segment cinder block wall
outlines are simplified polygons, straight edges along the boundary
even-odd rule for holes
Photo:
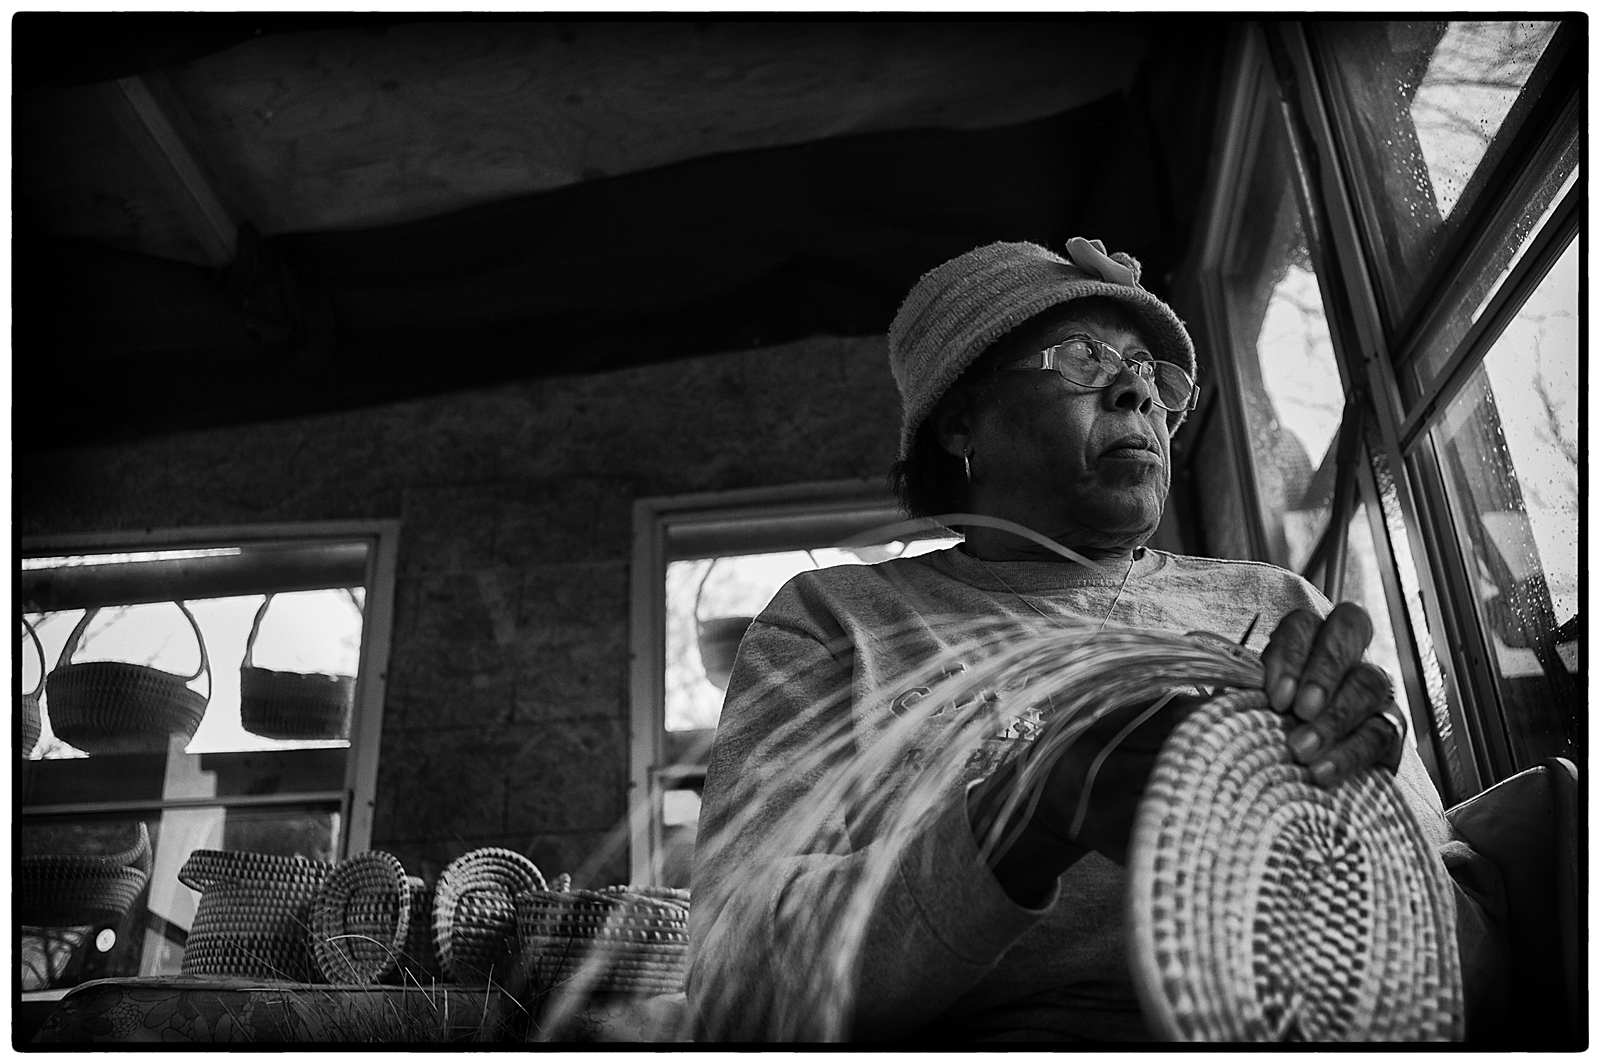
[[[341,414],[178,435],[130,445],[59,452],[16,460],[15,528],[20,535],[265,522],[400,517],[402,536],[373,845],[396,853],[411,871],[431,876],[466,849],[499,844],[526,853],[548,874],[591,867],[580,886],[626,881],[627,857],[621,839],[627,788],[628,592],[632,501],[643,496],[884,475],[894,454],[899,409],[881,338],[827,338],[590,376],[544,379]]]

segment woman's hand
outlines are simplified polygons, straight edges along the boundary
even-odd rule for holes
[[[1263,654],[1265,688],[1272,708],[1296,718],[1287,735],[1295,759],[1309,768],[1316,783],[1330,787],[1372,764],[1398,769],[1407,724],[1392,697],[1392,682],[1385,671],[1361,658],[1373,635],[1372,623],[1364,609],[1352,603],[1340,603],[1324,621],[1308,610],[1294,610],[1280,622]]]
[[[1151,771],[1167,736],[1205,699],[1196,695],[1172,696],[1144,720],[1138,719],[1156,704],[1147,703],[1111,710],[1075,739],[1049,771],[1032,816],[1013,845],[990,859],[991,870],[1012,899],[1030,908],[1045,899],[1059,874],[1090,851],[1098,851],[1119,864],[1125,863],[1133,821]],[[1031,746],[969,792],[968,815],[980,843],[1016,780],[1018,772],[1038,747]]]

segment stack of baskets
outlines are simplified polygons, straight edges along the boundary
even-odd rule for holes
[[[516,897],[525,891],[546,889],[546,880],[532,861],[514,851],[493,847],[474,850],[454,860],[440,876],[437,886],[433,920],[434,936],[444,973],[450,981],[480,985],[507,974],[514,956],[517,920]]]
[[[354,676],[283,672],[258,667],[253,664],[253,650],[263,618],[274,596],[268,593],[255,614],[240,670],[240,710],[242,727],[253,734],[276,739],[337,739],[349,737],[355,682]]]
[[[688,935],[687,920],[690,898],[688,891],[640,886],[619,886],[598,890],[528,890],[517,896],[517,925],[522,958],[534,986],[545,989],[566,986],[587,991],[638,995],[672,993],[683,990]]]
[[[113,661],[70,662],[82,635],[99,608],[88,609],[70,634],[56,667],[45,681],[52,727],[57,737],[90,755],[165,752],[171,735],[191,739],[200,724],[209,701],[211,676],[205,641],[192,614],[182,601],[175,603],[193,628],[200,647],[200,668],[188,678],[143,665]],[[209,692],[203,696],[186,686],[204,672]]]
[[[236,851],[194,850],[180,871],[178,880],[201,894],[180,970],[185,975],[232,975],[300,982],[316,982],[320,971],[311,950],[310,932],[313,908],[320,889],[334,865],[304,858]]]
[[[140,821],[134,845],[119,853],[102,856],[69,854],[21,856],[15,889],[15,917],[21,925],[36,927],[82,926],[118,920],[127,913],[147,884],[152,863],[150,837],[144,822]]]

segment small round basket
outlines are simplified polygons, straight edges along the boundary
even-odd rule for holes
[[[52,728],[59,739],[90,755],[165,752],[171,735],[192,738],[203,717],[210,697],[211,673],[205,642],[195,619],[183,602],[176,603],[195,632],[200,650],[200,668],[188,678],[143,665],[111,661],[70,662],[89,621],[98,613],[98,608],[88,609],[70,634],[56,668],[47,676],[46,691]],[[186,685],[205,673],[209,692],[203,696]]]
[[[1138,811],[1129,851],[1128,935],[1134,981],[1147,1020],[1159,1038],[1188,1041],[1418,1041],[1459,1039],[1463,1032],[1463,1005],[1451,883],[1395,783],[1385,770],[1366,771],[1331,789],[1316,786],[1288,750],[1284,718],[1268,709],[1264,693],[1234,692],[1209,701],[1176,728],[1162,749]]]
[[[520,957],[533,986],[545,990],[567,987],[593,992],[646,995],[677,993],[684,989],[689,892],[667,888],[616,885],[599,890],[529,890],[517,895],[517,921]]]
[[[446,980],[482,986],[509,971],[517,927],[515,896],[530,889],[545,889],[547,884],[540,870],[526,856],[501,848],[483,848],[466,853],[451,863],[441,874],[437,884],[433,920],[434,936]]]
[[[255,614],[240,670],[240,721],[245,730],[263,737],[279,739],[344,739],[349,737],[355,682],[354,676],[285,672],[257,667],[253,663],[253,650],[262,620],[274,596],[268,593]]]
[[[40,665],[40,677],[36,688],[30,692],[23,692],[20,697],[20,713],[19,758],[28,758],[36,745],[41,731],[40,696],[45,686],[48,667],[42,646],[32,625],[23,617],[22,623],[36,650]]]
[[[178,874],[180,882],[201,894],[180,968],[183,975],[241,976],[296,982],[316,982],[320,973],[310,946],[312,912],[320,888],[335,866],[302,858],[238,851],[194,850]]]
[[[142,821],[137,824],[137,840],[121,853],[101,856],[72,854],[23,856],[20,860],[15,888],[15,919],[22,925],[38,927],[82,926],[121,919],[130,909],[147,884],[151,865],[151,846],[148,830]]]
[[[411,883],[398,859],[383,851],[368,851],[339,862],[321,885],[312,913],[312,941],[314,955],[324,978],[333,983],[369,984],[378,982],[394,971],[406,946],[411,914]]]

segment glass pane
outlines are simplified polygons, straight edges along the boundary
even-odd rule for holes
[[[1531,183],[1526,200],[1522,203],[1502,240],[1491,241],[1467,268],[1468,280],[1450,295],[1437,317],[1439,324],[1427,337],[1402,378],[1408,408],[1428,392],[1438,375],[1446,369],[1462,341],[1481,315],[1580,176],[1578,132],[1573,130],[1558,154],[1552,167]]]
[[[1335,90],[1342,96],[1345,140],[1357,182],[1379,244],[1375,258],[1388,297],[1391,322],[1403,317],[1430,274],[1447,237],[1466,215],[1538,92],[1528,82],[1559,24],[1554,21],[1319,22],[1316,29]]]
[[[929,538],[849,549],[824,548],[764,554],[736,555],[669,563],[666,580],[666,670],[665,727],[669,733],[714,729],[720,716],[724,688],[742,632],[786,581],[802,571],[847,564],[869,564],[895,557],[909,557],[950,546],[960,540],[953,538]]]
[[[1443,466],[1451,512],[1489,643],[1515,758],[1525,765],[1551,755],[1572,756],[1579,694],[1577,624],[1579,600],[1578,541],[1578,261],[1575,241],[1523,306],[1429,435]]]
[[[1334,449],[1343,406],[1342,388],[1316,276],[1311,263],[1290,178],[1288,147],[1279,122],[1268,120],[1242,202],[1248,204],[1224,263],[1224,280],[1238,381],[1272,562],[1298,571],[1306,563],[1327,522],[1334,483]]]
[[[1366,656],[1387,671],[1394,685],[1394,698],[1400,708],[1409,715],[1410,705],[1401,670],[1398,649],[1365,504],[1357,507],[1348,527],[1347,558],[1342,600],[1357,603],[1366,609],[1373,622],[1374,634]],[[1415,746],[1417,729],[1413,727],[1408,733],[1408,738]]]

